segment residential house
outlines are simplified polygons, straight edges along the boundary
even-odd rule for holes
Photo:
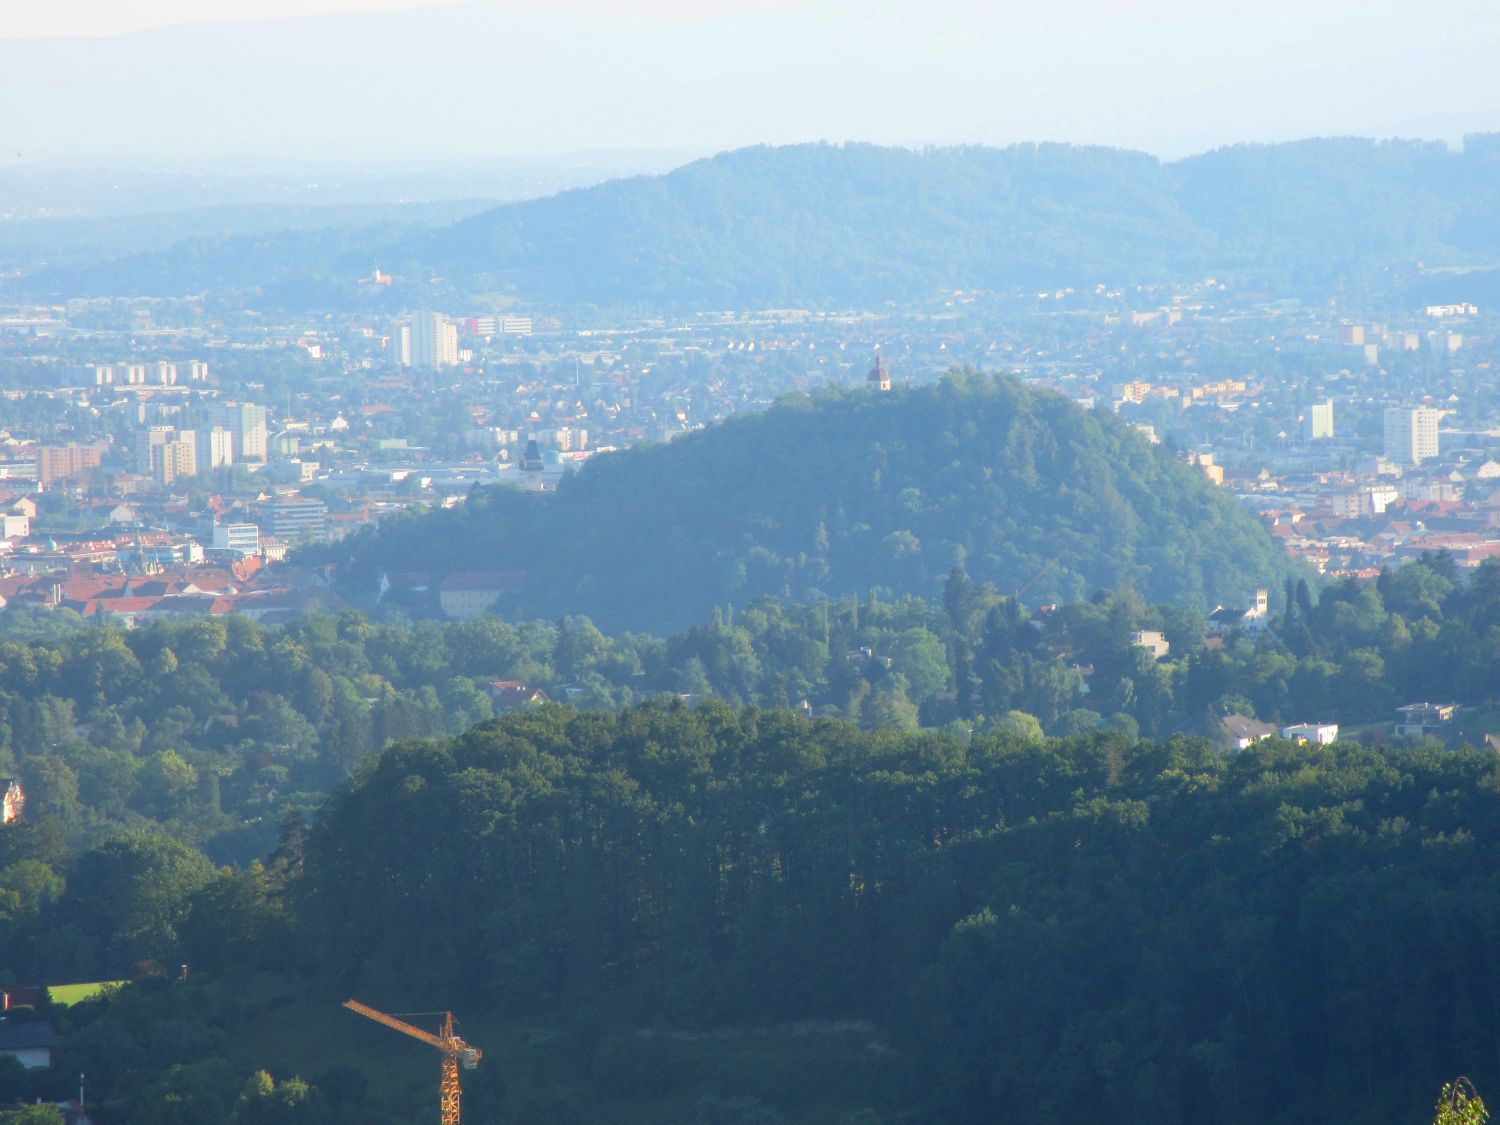
[[[1301,723],[1289,725],[1282,728],[1280,733],[1282,738],[1295,742],[1319,745],[1328,745],[1337,740],[1339,732],[1338,724]]]
[[[1135,632],[1132,636],[1132,646],[1147,649],[1155,659],[1160,660],[1168,655],[1171,646],[1162,632],[1153,630],[1143,630]]]
[[[1418,738],[1431,735],[1441,738],[1445,737],[1452,722],[1461,708],[1457,703],[1441,703],[1419,702],[1397,708],[1399,716],[1394,727],[1394,733],[1400,737]]]
[[[21,1007],[29,1007],[34,1008],[41,1004],[44,990],[38,986],[28,986],[24,987],[13,987],[0,989],[0,1014],[8,1013],[11,1009]]]
[[[1237,627],[1253,634],[1263,629],[1267,621],[1269,612],[1268,592],[1267,588],[1257,588],[1252,605],[1248,608],[1242,608],[1218,606],[1209,616],[1208,621],[1210,635],[1223,635]]]
[[[61,1042],[52,1026],[44,1021],[21,1023],[0,1022],[0,1055],[8,1055],[17,1059],[27,1070],[48,1067],[52,1064],[53,1050]]]
[[[1222,750],[1243,750],[1258,740],[1278,734],[1280,729],[1274,724],[1262,722],[1237,713],[1227,712],[1211,708],[1181,724],[1172,732],[1206,738]]]
[[[537,688],[532,688],[518,681],[494,681],[490,686],[490,695],[497,710],[513,710],[523,707],[543,704],[550,701],[545,692]]]

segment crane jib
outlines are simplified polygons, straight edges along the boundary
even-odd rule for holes
[[[435,1047],[443,1052],[442,1071],[440,1086],[440,1125],[460,1125],[460,1104],[459,1069],[474,1069],[483,1056],[483,1051],[470,1045],[456,1034],[454,1017],[451,1011],[442,1012],[443,1021],[440,1032],[435,1034],[350,998],[343,1006],[374,1021]]]

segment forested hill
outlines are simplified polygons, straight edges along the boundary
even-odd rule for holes
[[[863,1113],[694,1115],[696,1121],[1360,1123],[1415,1122],[1440,1082],[1463,1067],[1486,1092],[1496,1087],[1496,848],[1500,826],[1490,754],[1265,745],[1228,759],[1187,740],[1132,746],[1118,734],[1061,742],[901,736],[712,705],[700,711],[643,709],[616,716],[550,710],[482,727],[452,742],[403,744],[330,802],[307,849],[303,928],[324,972],[405,1005],[430,996],[551,1020],[590,1020],[595,1090],[662,1094],[737,1077],[696,1073],[669,1044],[611,1038],[604,1029],[870,1018],[889,1036],[879,1078],[864,1063]],[[716,1091],[787,1104],[802,1084],[778,1076]]]
[[[1500,142],[1481,136],[1456,153],[1439,144],[1332,139],[1226,148],[1167,165],[1136,151],[1058,145],[907,150],[850,144],[745,149],[690,164],[665,176],[635,178],[496,208],[409,243],[400,254],[448,276],[478,278],[527,300],[719,307],[868,304],[930,295],[941,290],[1174,279],[1226,272],[1276,290],[1350,280],[1399,264],[1492,263],[1500,249]]]
[[[1085,411],[1061,396],[1028,388],[1011,378],[956,372],[935,385],[883,394],[862,390],[786,399],[767,412],[737,418],[666,445],[645,446],[595,460],[548,496],[501,487],[477,491],[460,510],[388,519],[379,531],[323,551],[346,564],[346,585],[355,594],[374,592],[381,572],[422,572],[436,581],[457,570],[524,569],[525,587],[498,607],[519,616],[587,615],[606,628],[662,631],[707,618],[716,606],[743,606],[764,593],[803,601],[883,590],[936,597],[955,564],[1007,594],[1024,588],[1030,603],[1073,600],[1130,582],[1150,600],[1182,604],[1246,603],[1257,585],[1279,589],[1292,567],[1258,523],[1196,472],[1110,415]]]
[[[913,150],[861,144],[755,147],[696,161],[664,175],[633,177],[486,210],[442,228],[334,226],[311,235],[302,229],[193,236],[167,249],[125,257],[113,245],[136,237],[101,233],[94,257],[48,264],[5,280],[5,291],[36,296],[229,290],[258,293],[258,299],[319,308],[372,300],[356,283],[377,259],[399,277],[390,301],[461,306],[499,294],[545,307],[607,306],[674,310],[766,306],[866,307],[961,289],[1114,285],[1216,276],[1275,293],[1324,295],[1332,284],[1406,288],[1448,275],[1416,271],[1415,266],[1494,266],[1500,251],[1500,135],[1478,135],[1456,152],[1439,143],[1341,138],[1229,147],[1168,164],[1142,152],[1055,144]]]

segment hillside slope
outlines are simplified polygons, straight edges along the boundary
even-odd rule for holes
[[[1059,396],[1026,388],[1014,379],[954,372],[939,384],[882,395],[864,391],[785,400],[766,413],[741,417],[666,445],[641,447],[595,461],[548,497],[501,488],[482,490],[463,509],[387,522],[379,533],[328,549],[328,557],[347,560],[352,546],[351,589],[374,590],[378,570],[446,573],[454,570],[516,568],[527,571],[525,590],[501,608],[529,615],[587,614],[609,629],[667,630],[705,619],[716,605],[743,605],[763,593],[802,600],[884,590],[935,597],[955,564],[1006,592],[1027,587],[1027,601],[1073,600],[1130,581],[1150,600],[1170,602],[1244,601],[1258,584],[1279,587],[1291,564],[1254,520],[1192,470],[1111,416],[1087,412]]]

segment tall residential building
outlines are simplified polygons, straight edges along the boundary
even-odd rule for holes
[[[155,448],[173,440],[176,431],[172,425],[161,424],[150,426],[139,434],[139,443],[137,447],[137,469],[144,474],[151,473],[153,463],[157,457]]]
[[[1312,441],[1334,437],[1333,402],[1329,401],[1310,404],[1305,410],[1303,422],[1303,432],[1305,440]]]
[[[451,322],[443,314],[424,310],[397,325],[393,337],[393,356],[397,365],[430,370],[457,365],[459,361],[457,324]]]
[[[1438,455],[1439,447],[1438,428],[1441,412],[1429,407],[1390,407],[1384,411],[1384,454],[1392,461],[1403,464],[1413,465]]]
[[[203,472],[234,465],[234,447],[233,432],[225,426],[213,426],[197,430],[197,443],[198,471]]]
[[[196,433],[191,430],[178,430],[170,426],[152,426],[141,433],[141,443],[138,450],[140,471],[151,476],[161,487],[169,486],[179,479],[196,475],[198,468]]]
[[[392,362],[395,367],[410,367],[412,363],[412,330],[410,324],[403,322],[398,322],[393,328],[390,343]]]
[[[153,464],[153,475],[161,485],[168,485],[179,479],[196,475],[197,469],[196,436],[194,431],[178,431],[175,440],[160,446],[163,456],[161,465]]]
[[[105,446],[101,444],[89,445],[70,444],[61,446],[40,446],[37,451],[37,479],[39,484],[44,487],[56,481],[83,476],[100,465]]]
[[[242,462],[266,462],[268,451],[268,416],[265,406],[248,403],[231,403],[213,410],[211,417],[212,424],[230,431],[233,442],[233,456]]]

